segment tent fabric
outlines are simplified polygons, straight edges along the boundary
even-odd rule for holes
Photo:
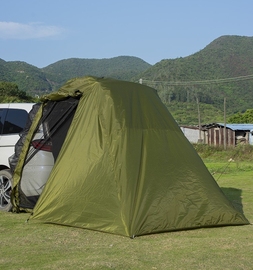
[[[29,111],[28,119],[26,125],[23,130],[19,135],[20,137],[16,144],[15,143],[14,153],[9,159],[9,163],[11,172],[13,175],[16,166],[18,162],[19,156],[22,150],[25,140],[26,136],[29,131],[32,124],[34,118],[40,106],[39,102],[38,104],[34,104],[30,112]]]
[[[43,130],[49,134],[44,136],[45,137],[52,142],[52,152],[55,160],[56,160],[61,149],[61,147],[64,141],[70,125],[74,116],[76,108],[78,104],[79,100],[76,98],[68,97],[60,102],[54,101],[48,101],[45,106],[43,112],[43,121],[42,119]]]
[[[33,210],[30,220],[36,220],[44,222],[79,227],[132,237],[153,233],[207,227],[229,225],[241,225],[249,223],[242,213],[236,210],[225,196],[208,170],[167,109],[163,104],[155,90],[149,87],[136,83],[93,77],[75,78],[66,83],[58,92],[45,96],[43,100],[61,100],[70,96],[79,96],[80,100],[66,137],[47,183],[38,201]]]
[[[43,104],[37,106],[34,106],[29,115],[31,115],[30,116],[34,114],[34,118],[30,124],[28,122],[29,130],[29,131],[25,133],[25,136],[23,136],[22,141],[22,146],[21,148],[17,147],[18,150],[16,154],[18,154],[18,161],[13,163],[14,168],[15,167],[13,175],[13,184],[11,196],[12,210],[14,212],[26,211],[29,212],[29,209],[27,209],[20,207],[20,202],[19,198],[21,192],[22,193],[19,189],[21,177],[22,175],[22,171],[25,164],[27,154],[29,150],[30,144],[38,125],[39,125],[42,116],[43,110]]]
[[[39,138],[37,137],[35,138],[41,140],[40,147],[49,142],[52,143],[52,152],[54,160],[56,160],[59,152],[66,136],[66,134],[70,125],[76,109],[79,99],[70,97],[65,99],[60,102],[54,101],[48,101],[43,104],[43,110],[36,128],[32,133],[35,134],[39,134]],[[20,209],[33,209],[38,199],[40,194],[40,190],[36,192],[33,196],[26,196],[23,191],[23,188],[29,187],[32,184],[21,176],[21,180],[19,181],[18,186],[13,188],[14,192],[18,188],[17,197],[14,199],[18,200],[18,204]],[[27,127],[22,134],[21,138],[17,143],[15,147],[15,154],[10,161],[13,168],[17,162],[18,157],[23,149],[24,142],[28,131],[27,130],[31,125],[31,119],[34,118],[41,104],[35,104],[33,108],[29,114],[29,120],[27,124]],[[29,147],[29,154],[25,150],[26,155],[25,162],[21,165],[24,167],[36,154],[41,148],[34,149],[33,147]],[[35,186],[43,186],[43,182],[38,182]],[[37,133],[39,129],[44,131]],[[35,189],[34,186],[31,188]],[[33,140],[33,136],[31,140]]]

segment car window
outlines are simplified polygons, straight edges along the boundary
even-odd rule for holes
[[[2,133],[3,135],[10,134],[20,133],[23,129],[25,126],[28,116],[28,112],[22,109],[8,109],[8,110],[3,127],[3,131]]]
[[[6,109],[0,109],[0,136],[2,134],[4,122],[6,111]]]

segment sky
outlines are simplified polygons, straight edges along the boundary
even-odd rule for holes
[[[69,58],[100,59],[121,56],[135,56],[152,65],[164,59],[172,59],[189,56],[203,49],[214,40],[224,35],[253,36],[253,0],[133,0],[26,0],[0,0],[0,58],[6,61],[22,61],[40,68],[45,67],[60,60]]]

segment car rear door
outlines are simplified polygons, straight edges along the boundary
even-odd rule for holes
[[[8,162],[8,158],[14,153],[14,147],[19,138],[19,134],[23,129],[27,120],[28,114],[26,110],[22,109],[9,108],[9,109],[5,108],[1,108],[0,111],[1,118],[0,123],[1,121],[0,127],[1,131],[0,138],[0,164],[7,166],[9,166]]]

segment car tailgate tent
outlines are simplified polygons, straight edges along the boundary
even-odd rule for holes
[[[204,227],[231,225],[240,225],[249,223],[242,213],[237,211],[223,193],[205,166],[193,147],[186,138],[169,112],[159,98],[155,90],[149,87],[135,83],[110,79],[90,77],[71,79],[57,92],[44,96],[43,103],[52,100],[61,100],[68,97],[80,96],[79,102],[64,142],[50,176],[43,191],[32,212],[30,220],[38,220],[45,222],[79,227],[132,237],[146,234]]]

